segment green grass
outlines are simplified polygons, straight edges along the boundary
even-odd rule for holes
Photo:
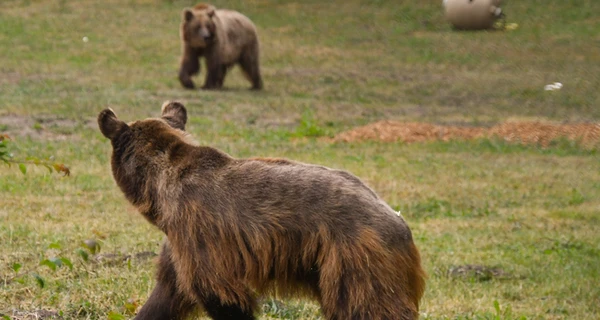
[[[157,253],[164,236],[147,223],[124,199],[112,179],[109,162],[110,146],[97,129],[95,117],[104,107],[112,107],[121,118],[129,121],[158,115],[163,100],[178,99],[188,106],[190,132],[199,143],[212,145],[237,157],[263,156],[284,157],[349,170],[363,179],[408,219],[429,276],[421,311],[423,319],[594,319],[600,317],[600,164],[598,150],[581,148],[577,143],[558,141],[547,148],[517,145],[491,139],[415,144],[369,142],[355,143],[331,143],[323,139],[350,128],[383,119],[471,125],[492,124],[507,120],[600,121],[600,58],[598,54],[600,2],[589,0],[567,1],[507,1],[508,22],[519,23],[517,30],[497,32],[454,32],[443,20],[440,1],[227,1],[215,1],[215,6],[242,11],[256,23],[260,32],[264,92],[252,92],[238,69],[227,76],[223,92],[184,91],[176,80],[180,49],[178,30],[181,10],[196,1],[137,0],[117,1],[8,0],[0,3],[0,131],[14,138],[7,146],[16,158],[51,157],[70,166],[71,178],[29,165],[24,176],[17,166],[0,166],[0,313],[16,318],[46,310],[69,319],[118,319],[120,314],[131,318],[136,307],[143,304],[154,284],[151,253]],[[319,319],[318,305],[308,300],[263,300],[263,319]],[[94,255],[82,242],[94,238],[102,249]],[[542,86],[559,80],[564,89],[547,93]]]

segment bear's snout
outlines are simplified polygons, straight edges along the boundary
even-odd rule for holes
[[[206,40],[210,40],[212,38],[212,34],[211,33],[208,29],[202,28],[201,28],[199,32],[201,37],[206,41]]]

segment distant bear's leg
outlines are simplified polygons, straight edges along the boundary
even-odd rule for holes
[[[255,320],[252,310],[244,310],[241,306],[233,304],[223,304],[219,298],[215,295],[211,295],[203,299],[203,304],[205,309],[207,313],[212,319],[217,320]]]
[[[178,291],[176,285],[176,273],[171,261],[169,243],[165,243],[159,259],[157,274],[157,283],[151,295],[135,318],[139,320],[147,320],[154,319],[158,320],[167,319],[173,320],[186,318],[196,307],[196,303],[187,298]]]
[[[179,73],[179,80],[183,87],[190,89],[194,89],[195,85],[190,77],[200,72],[200,66],[199,59],[201,55],[201,50],[185,46],[183,50],[183,55],[182,55]]]
[[[207,68],[207,73],[205,83],[202,89],[217,89],[222,87],[223,80],[224,76],[223,77],[224,70],[221,66],[217,66],[213,67],[209,66]]]
[[[230,67],[223,65],[222,68],[222,72],[219,79],[217,79],[217,86],[218,88],[222,88],[223,87],[224,79]]]
[[[215,54],[211,54],[206,57],[206,63],[207,73],[205,83],[202,89],[219,89],[222,85],[225,70],[223,64],[220,63],[219,57]]]
[[[260,72],[259,59],[258,53],[259,54],[257,45],[253,46],[256,47],[245,51],[242,55],[239,62],[242,69],[248,80],[253,84],[251,89],[256,90],[260,90],[263,88],[263,84]]]

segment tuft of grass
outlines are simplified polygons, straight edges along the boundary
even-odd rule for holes
[[[302,114],[301,120],[295,131],[292,136],[297,137],[320,137],[325,135],[326,130],[318,125],[316,120],[314,117],[313,112],[309,109],[305,109]]]

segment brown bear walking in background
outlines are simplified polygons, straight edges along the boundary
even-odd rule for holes
[[[239,64],[245,75],[252,84],[252,89],[259,90],[263,88],[263,84],[260,72],[259,61],[259,43],[256,28],[249,18],[236,11],[220,9],[216,10],[214,6],[205,4],[200,4],[183,11],[183,19],[180,30],[182,41],[182,55],[179,76],[179,80],[184,87],[192,89],[196,87],[190,77],[200,72],[200,57],[204,57],[206,61],[207,74],[203,89],[215,89],[222,88],[224,79],[227,72],[233,65]]]
[[[282,159],[259,158],[237,159],[211,147],[194,145],[184,131],[187,118],[186,108],[178,102],[168,102],[162,105],[162,117],[126,123],[118,119],[111,109],[106,109],[98,115],[98,124],[103,135],[110,139],[113,149],[111,164],[114,178],[127,198],[145,218],[168,236],[159,259],[157,285],[135,319],[182,319],[201,306],[213,319],[255,319],[256,294],[307,295],[319,300],[325,318],[330,320],[365,319],[416,319],[425,284],[419,255],[409,228],[403,219],[356,176],[344,171]]]

